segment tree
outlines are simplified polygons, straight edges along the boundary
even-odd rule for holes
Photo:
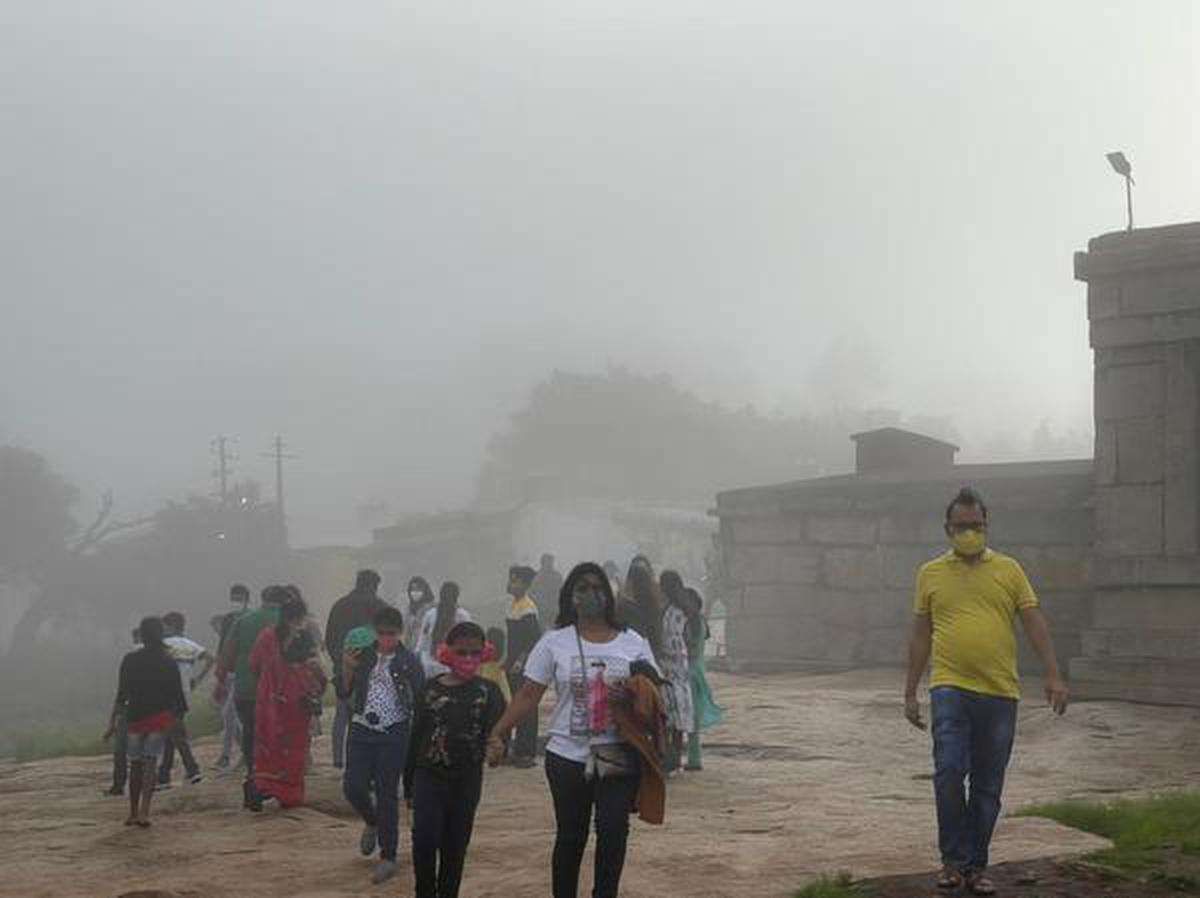
[[[668,375],[647,376],[614,367],[603,374],[575,374],[558,371],[534,387],[525,406],[512,415],[509,428],[493,437],[478,482],[478,504],[495,507],[520,501],[529,480],[547,476],[581,493],[598,497],[707,503],[718,490],[825,473],[835,459],[847,459],[850,449],[843,432],[836,450],[828,434],[811,419],[763,416],[750,405],[736,411],[701,399],[675,386]]]
[[[77,489],[52,470],[47,461],[36,452],[12,446],[0,446],[0,570],[23,575],[33,575],[45,569],[66,546],[68,538],[76,531],[76,524],[71,515],[71,509],[78,497]]]

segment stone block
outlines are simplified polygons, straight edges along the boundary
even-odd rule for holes
[[[1149,664],[1139,659],[1081,657],[1071,660],[1070,667],[1072,686],[1078,697],[1093,700],[1102,699],[1200,706],[1200,662],[1182,660]]]
[[[1115,630],[1129,629],[1200,630],[1200,587],[1171,589],[1150,588],[1098,591],[1093,598],[1092,628]]]
[[[1117,440],[1118,424],[1116,420],[1099,421],[1095,438],[1095,468],[1097,483],[1101,485],[1115,485],[1118,481],[1118,444]]]
[[[998,506],[991,514],[989,532],[991,541],[1000,547],[1017,545],[1090,546],[1094,541],[1094,517],[1092,509],[1084,505],[1075,507],[1008,510]]]
[[[935,507],[909,514],[900,513],[883,516],[879,523],[879,542],[886,544],[913,545],[944,545],[945,537],[941,508]]]
[[[883,558],[883,583],[888,588],[907,588],[911,591],[915,583],[917,572],[920,566],[938,554],[936,550],[931,552],[929,548],[917,547],[884,546],[882,550]]]
[[[824,634],[822,659],[835,662],[856,662],[860,660],[859,656],[863,641],[862,631],[854,628],[834,626],[826,628]]]
[[[1161,483],[1164,475],[1163,454],[1164,420],[1157,417],[1125,418],[1115,422],[1116,435],[1117,481],[1122,484]]]
[[[824,561],[824,580],[827,585],[836,589],[861,590],[876,590],[882,585],[881,552],[877,549],[855,549],[838,547],[826,550]]]
[[[1103,555],[1156,555],[1162,553],[1162,508],[1163,498],[1161,485],[1123,485],[1114,487],[1098,487],[1096,496],[1097,553]]]
[[[1116,365],[1143,364],[1164,361],[1164,345],[1160,343],[1149,343],[1145,344],[1096,349],[1094,362],[1097,369]]]
[[[863,516],[820,514],[813,514],[809,517],[808,536],[813,542],[825,544],[858,545],[874,545],[878,535],[878,522],[874,516]]]
[[[1167,410],[1165,422],[1163,472],[1166,487],[1164,493],[1164,549],[1168,555],[1195,555],[1200,549],[1200,476],[1198,435],[1200,431],[1200,342],[1170,344],[1167,348],[1166,380]]]
[[[1092,560],[1092,583],[1097,586],[1120,587],[1154,586],[1159,587],[1192,587],[1200,584],[1200,557],[1159,557],[1137,558],[1097,557]]]
[[[1090,592],[1075,592],[1050,590],[1039,592],[1039,598],[1041,609],[1049,624],[1056,640],[1063,634],[1069,632],[1079,632],[1092,625],[1092,607],[1093,597]]]
[[[776,584],[757,584],[745,586],[742,592],[742,613],[753,616],[801,615],[819,612],[823,605],[821,598],[823,592],[814,593],[801,587]]]
[[[901,628],[906,631],[913,614],[913,590],[884,590],[873,594],[863,603],[863,625],[870,629],[882,628],[887,629]]]
[[[1148,659],[1183,659],[1200,660],[1200,631],[1183,629],[1158,629],[1127,628],[1115,630],[1086,629],[1082,633],[1082,653],[1085,658],[1118,657]]]
[[[870,629],[864,632],[859,652],[859,660],[862,664],[897,666],[906,664],[908,632],[905,628],[894,627],[888,628]]]
[[[1058,590],[1085,590],[1090,586],[1089,569],[1090,552],[1087,547],[1077,546],[1041,547],[1035,548],[1007,547],[1008,552],[1021,563],[1036,592]]]
[[[1191,310],[1200,308],[1200,277],[1195,269],[1185,268],[1174,268],[1142,273],[1123,278],[1120,289],[1120,313],[1127,315],[1156,315]],[[1089,307],[1093,288],[1089,287]]]
[[[728,568],[730,582],[736,585],[751,584],[815,584],[820,580],[822,555],[819,549],[793,545],[738,545],[729,553]]]
[[[745,545],[802,543],[807,541],[806,531],[807,523],[803,516],[789,515],[767,515],[769,516],[737,518],[733,520],[733,538],[736,543]]]
[[[822,608],[816,615],[820,620],[832,626],[857,629],[863,627],[866,619],[866,608],[875,598],[871,593],[855,591],[829,590],[824,595]]]
[[[1165,395],[1165,377],[1164,366],[1160,364],[1149,364],[1112,367],[1097,371],[1095,387],[1096,421],[1102,421],[1133,417],[1157,416],[1162,414]]]
[[[1121,313],[1120,303],[1121,291],[1119,283],[1106,281],[1090,284],[1087,291],[1088,318],[1092,321],[1118,317]]]

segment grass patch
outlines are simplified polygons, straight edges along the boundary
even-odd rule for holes
[[[107,724],[106,719],[97,719],[91,723],[73,724],[68,726],[56,724],[35,725],[25,730],[13,733],[9,736],[10,752],[16,762],[25,762],[62,757],[105,755],[112,751],[112,741],[106,742],[99,738]],[[196,738],[221,732],[220,710],[199,690],[190,697],[193,707],[186,719],[189,737]]]
[[[854,883],[850,875],[844,872],[831,877],[823,875],[794,894],[796,898],[864,898],[863,894]]]
[[[1104,837],[1113,842],[1115,846],[1088,855],[1088,861],[1128,874],[1160,882],[1182,892],[1200,892],[1200,880],[1191,872],[1200,866],[1200,792],[1187,792],[1105,803],[1074,801],[1036,805],[1022,810],[1020,815],[1045,817],[1068,826]]]

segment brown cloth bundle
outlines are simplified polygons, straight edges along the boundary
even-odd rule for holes
[[[612,711],[619,737],[637,752],[642,770],[636,805],[639,818],[646,823],[661,825],[665,818],[666,787],[663,763],[666,747],[666,712],[657,684],[646,674],[634,674],[627,679],[625,695],[613,702]]]

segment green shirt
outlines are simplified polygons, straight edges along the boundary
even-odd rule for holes
[[[260,633],[265,629],[277,625],[279,617],[279,609],[274,606],[264,606],[241,615],[234,626],[231,636],[236,647],[236,662],[234,667],[235,681],[235,699],[239,700],[252,701],[256,700],[258,678],[249,665],[249,657]]]

